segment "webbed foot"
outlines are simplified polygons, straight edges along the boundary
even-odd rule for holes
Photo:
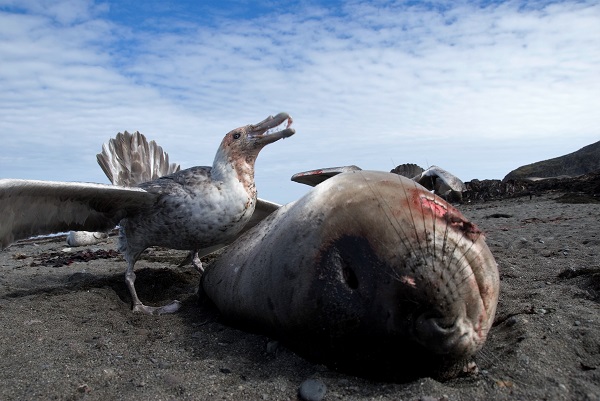
[[[175,300],[168,304],[160,307],[156,307],[145,305],[141,303],[134,304],[133,309],[132,307],[133,312],[139,312],[150,315],[158,315],[175,313],[179,310],[181,306],[181,301]]]

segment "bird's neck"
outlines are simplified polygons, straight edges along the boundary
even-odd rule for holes
[[[250,198],[255,199],[257,195],[254,179],[254,170],[255,156],[239,155],[231,155],[219,149],[214,160],[211,172],[211,177],[213,181],[220,181],[234,185],[242,184],[247,192]]]

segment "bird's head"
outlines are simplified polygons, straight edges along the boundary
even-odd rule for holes
[[[221,149],[231,156],[237,156],[255,158],[263,147],[280,139],[289,137],[295,133],[294,129],[290,127],[292,123],[292,118],[286,113],[282,112],[274,116],[269,116],[264,120],[256,124],[252,124],[237,128],[229,132],[224,138],[221,143]]]
[[[237,128],[231,131],[224,137],[218,150],[213,165],[213,169],[225,168],[223,164],[233,165],[238,174],[247,173],[253,174],[254,163],[261,149],[267,145],[280,139],[289,137],[296,133],[294,129],[290,127],[292,123],[292,117],[288,114],[283,112],[274,116],[270,116],[256,124],[252,124]]]

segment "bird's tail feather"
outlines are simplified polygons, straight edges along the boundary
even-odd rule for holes
[[[411,163],[405,163],[407,164],[402,164],[391,170],[391,172],[408,178],[412,179],[422,173],[424,170],[423,168],[415,164]]]
[[[179,164],[169,162],[168,154],[153,140],[148,142],[144,135],[137,131],[132,134],[124,130],[124,133],[118,133],[116,137],[111,139],[103,145],[102,152],[97,155],[97,161],[104,172],[113,185],[117,185],[130,187],[179,171]]]

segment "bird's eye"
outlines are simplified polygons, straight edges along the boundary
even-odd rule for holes
[[[234,139],[239,139],[241,135],[240,133],[235,133],[233,136]]]

